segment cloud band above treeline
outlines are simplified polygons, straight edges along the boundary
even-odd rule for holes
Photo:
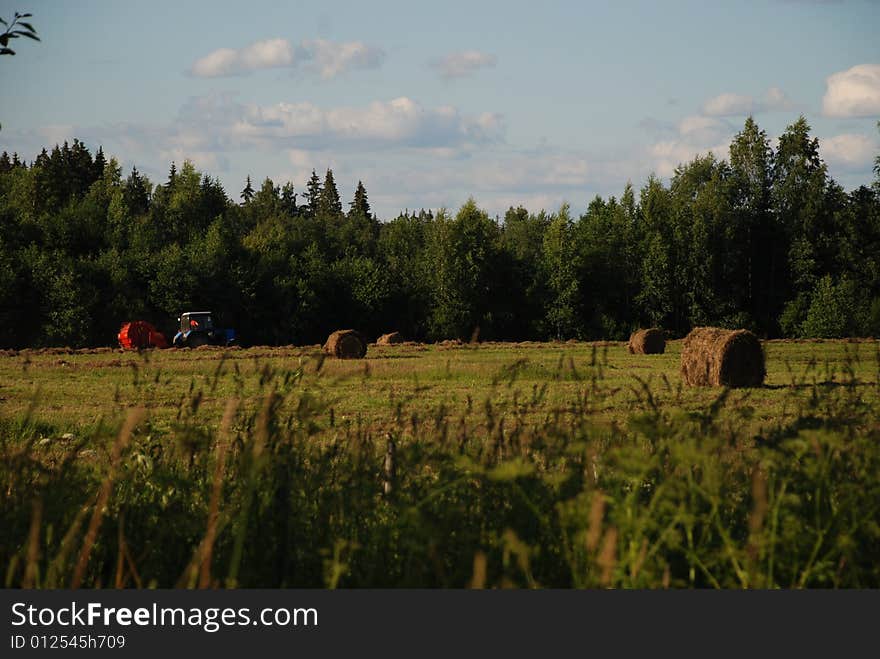
[[[280,37],[255,42],[240,49],[222,48],[215,50],[194,62],[190,70],[191,75],[205,78],[248,75],[255,71],[267,69],[288,69],[301,70],[318,74],[321,78],[330,79],[351,70],[377,68],[383,64],[385,53],[381,48],[356,41],[339,43],[321,39],[302,40],[298,45]]]

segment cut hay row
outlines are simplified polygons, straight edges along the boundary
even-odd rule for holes
[[[654,328],[648,329],[640,329],[633,333],[630,338],[628,344],[628,350],[630,354],[663,354],[665,351],[665,338],[662,330]]]
[[[698,386],[756,387],[762,385],[766,374],[764,351],[758,338],[747,330],[728,330],[710,327],[699,327],[693,329],[683,341],[681,356],[681,375],[687,385]]]
[[[395,331],[390,333],[381,335],[376,342],[377,345],[393,345],[405,343],[403,337],[400,333]]]

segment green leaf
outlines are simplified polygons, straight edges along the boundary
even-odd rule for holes
[[[14,51],[8,48],[0,48],[0,55],[15,55]]]
[[[21,35],[36,41],[40,41],[40,40],[36,35],[29,33],[23,32]]]
[[[34,28],[31,24],[23,22],[19,22],[18,24],[22,27],[31,32],[36,32]]]
[[[0,36],[0,46],[6,46],[11,35],[7,34],[3,34],[1,35]]]

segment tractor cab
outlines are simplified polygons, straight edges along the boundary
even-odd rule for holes
[[[179,318],[179,330],[173,339],[173,345],[177,347],[198,347],[202,345],[212,345],[227,346],[235,342],[235,331],[231,329],[221,329],[214,327],[211,311],[183,312]]]
[[[201,312],[188,312],[184,313],[179,317],[180,325],[180,332],[185,333],[194,329],[205,330],[209,330],[213,329],[213,324],[210,310]]]

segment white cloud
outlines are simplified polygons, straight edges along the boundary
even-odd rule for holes
[[[435,148],[464,147],[501,141],[503,134],[503,123],[500,115],[492,113],[476,115],[464,115],[451,105],[427,109],[408,97],[400,97],[386,102],[376,101],[365,107],[322,108],[309,102],[281,103],[265,106],[251,105],[245,107],[243,113],[229,129],[231,135],[237,140],[267,143],[282,143],[295,148],[328,148],[339,144],[423,148]]]
[[[338,43],[321,39],[305,40],[296,46],[286,39],[275,38],[255,42],[241,49],[220,48],[195,61],[190,70],[191,74],[198,77],[216,77],[246,75],[257,70],[276,68],[299,68],[316,73],[326,80],[350,70],[375,68],[380,67],[384,59],[384,50],[358,41]]]
[[[845,71],[835,73],[826,79],[827,88],[823,100],[823,112],[826,116],[835,117],[868,117],[880,115],[880,64],[859,64]]]
[[[238,50],[227,48],[218,49],[199,59],[192,66],[191,71],[193,75],[200,77],[216,77],[247,74],[255,70],[273,68],[288,67],[294,64],[294,50],[289,41],[279,38],[275,38],[256,42]]]
[[[721,136],[731,132],[731,127],[729,123],[723,120],[714,118],[692,115],[684,118],[679,122],[678,127],[679,136],[697,144],[704,144],[715,141]]]
[[[796,108],[796,104],[786,96],[784,92],[779,87],[772,87],[766,92],[763,105],[764,109],[772,111],[788,111]]]
[[[794,109],[795,105],[779,87],[772,87],[767,90],[762,100],[757,100],[751,96],[732,93],[724,93],[707,100],[703,107],[703,114],[709,116],[742,116],[770,111],[782,111]]]
[[[875,157],[880,149],[877,138],[863,134],[842,134],[820,140],[820,152],[823,158],[830,166],[848,171],[870,171]]]
[[[497,62],[496,56],[491,54],[475,50],[470,50],[451,53],[445,56],[431,61],[429,65],[438,71],[443,78],[449,79],[467,76],[482,68],[494,67]]]
[[[208,171],[227,171],[234,152],[287,153],[290,162],[298,172],[314,167],[327,168],[325,163],[369,153],[383,155],[414,153],[428,162],[443,159],[449,161],[458,160],[479,148],[503,143],[505,127],[501,116],[493,113],[465,114],[453,106],[426,107],[407,96],[356,107],[323,107],[307,102],[261,105],[240,103],[234,93],[215,94],[189,98],[173,120],[163,124],[121,123],[92,126],[46,126],[29,134],[7,134],[9,146],[22,146],[22,150],[78,137],[94,147],[103,144],[107,154],[115,153],[142,163],[153,162],[165,163],[188,159]]]
[[[328,79],[343,73],[349,70],[378,68],[384,60],[384,51],[377,47],[369,46],[359,41],[343,43],[337,43],[319,39],[302,42],[302,48],[308,55],[308,59],[313,60],[315,68],[323,78]]]
[[[754,112],[755,104],[754,99],[750,96],[731,93],[724,93],[710,99],[704,104],[703,113],[709,116],[718,116],[747,115]]]

